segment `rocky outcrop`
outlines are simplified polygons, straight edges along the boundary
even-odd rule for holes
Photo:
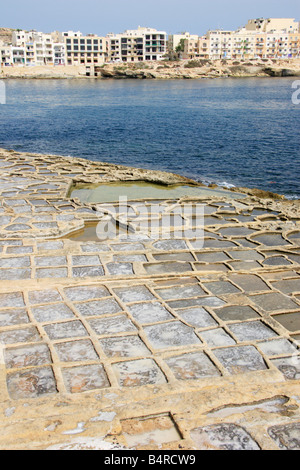
[[[185,60],[173,62],[165,61],[141,63],[115,64],[105,64],[101,66],[95,67],[95,76],[93,70],[88,77],[85,66],[47,66],[25,67],[1,67],[0,74],[0,78],[35,78],[39,79],[62,78],[132,79],[158,79],[162,80],[173,79],[190,79],[240,77],[295,77],[300,76],[300,60],[264,60],[240,61],[232,61],[226,60],[212,61],[208,60],[198,61],[189,61]]]
[[[264,69],[264,72],[268,75],[272,77],[296,77],[300,76],[300,70],[289,69],[283,68],[268,67]]]
[[[267,60],[259,61],[207,61],[190,61],[168,62],[167,61],[136,64],[124,64],[120,65],[110,64],[106,64],[97,70],[99,78],[121,78],[144,79],[192,79],[207,78],[230,77],[267,77],[272,76],[277,77],[296,76],[300,76],[300,60],[278,61]]]

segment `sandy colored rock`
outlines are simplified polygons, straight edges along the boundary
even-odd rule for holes
[[[266,59],[262,60],[258,59],[250,62],[246,61],[224,60],[204,61],[201,66],[193,65],[193,61],[183,60],[175,62],[164,61],[148,62],[133,64],[113,64],[109,63],[96,67],[97,77],[93,76],[87,77],[85,66],[49,66],[21,67],[1,67],[0,78],[70,78],[101,79],[158,79],[162,80],[171,79],[192,79],[211,78],[234,77],[298,77],[300,74],[300,59],[277,59],[279,60]]]

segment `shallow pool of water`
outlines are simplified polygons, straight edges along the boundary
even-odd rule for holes
[[[71,190],[69,196],[73,198],[78,197],[82,202],[95,203],[99,203],[116,202],[125,197],[129,200],[146,199],[177,199],[185,196],[196,197],[201,197],[205,196],[210,197],[215,196],[235,198],[245,197],[245,195],[225,190],[205,187],[201,186],[185,185],[166,185],[147,182],[133,181],[135,182],[116,182],[104,184],[88,185],[90,184],[74,186]]]
[[[110,220],[111,221],[100,222],[102,221],[90,222],[86,223],[83,228],[79,230],[66,235],[62,238],[72,240],[78,242],[95,242],[104,241],[109,238],[110,239],[115,237],[121,234],[128,234],[126,229]]]

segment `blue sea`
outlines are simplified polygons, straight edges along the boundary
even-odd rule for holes
[[[0,105],[0,147],[37,153],[68,155],[94,160],[143,168],[165,170],[209,183],[260,188],[283,194],[291,198],[300,196],[300,105],[292,104],[292,78],[254,78],[232,79],[177,80],[76,80],[5,80],[7,103]]]

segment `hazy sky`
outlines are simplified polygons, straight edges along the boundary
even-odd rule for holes
[[[240,26],[245,25],[248,19],[262,17],[290,17],[300,21],[300,0],[211,0],[86,0],[24,0],[3,1],[0,13],[0,26],[27,29],[36,29],[44,32],[72,30],[81,30],[84,34],[91,33],[105,35],[109,32],[122,32],[126,29],[135,29],[138,25],[154,27],[172,33],[187,31],[194,34],[203,34],[209,29],[221,28],[226,29],[236,29]]]

